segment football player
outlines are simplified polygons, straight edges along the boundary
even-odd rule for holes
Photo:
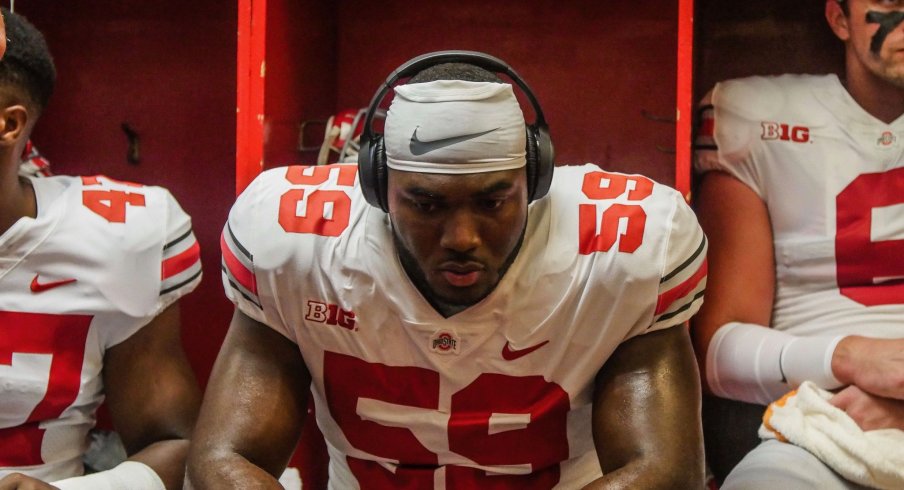
[[[717,84],[704,101],[704,123],[695,168],[704,175],[695,196],[700,220],[711,240],[708,300],[693,323],[696,347],[712,399],[713,431],[707,430],[707,446],[716,458],[732,449],[709,438],[735,434],[730,445],[742,448],[739,457],[713,466],[722,476],[759,441],[756,432],[766,406],[807,380],[822,389],[837,391],[830,403],[846,412],[863,430],[904,429],[904,239],[904,70],[904,1],[826,0],[825,15],[829,25],[846,46],[846,75],[789,75],[731,80]],[[855,488],[806,450],[770,439],[747,456],[724,484],[730,488]],[[738,414],[749,413],[748,424]],[[747,447],[738,438],[753,441]]]
[[[398,71],[409,83],[397,86],[381,138],[365,124],[358,165],[299,166],[265,171],[238,197],[222,235],[224,285],[237,309],[209,385],[190,453],[188,475],[194,488],[273,488],[296,443],[310,390],[330,453],[330,488],[695,488],[703,485],[698,379],[685,321],[699,308],[705,283],[705,237],[680,193],[641,176],[612,173],[590,164],[556,169],[542,113],[531,95],[538,122],[527,127],[512,87],[491,71],[511,70],[500,60],[475,52],[440,52],[417,58]]]
[[[10,43],[0,66],[0,490],[57,488],[68,490],[121,488],[142,489],[181,488],[189,437],[200,400],[198,387],[181,347],[178,300],[197,286],[201,272],[198,246],[188,217],[166,189],[121,182],[101,176],[32,178],[18,175],[20,161],[34,126],[53,90],[55,75],[54,64],[41,34],[23,18],[2,8]],[[112,469],[84,476],[82,458],[88,446],[87,434],[94,425],[96,410],[104,399],[130,459]]]

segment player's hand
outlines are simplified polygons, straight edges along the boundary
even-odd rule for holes
[[[904,339],[877,339],[858,336],[848,336],[840,341],[835,350],[832,361],[832,369],[838,380],[845,384],[855,385],[866,392],[883,397],[904,400]]]
[[[835,395],[828,401],[833,405],[844,411],[865,431],[871,430],[892,428],[904,430],[904,401],[900,400],[880,397],[866,392],[856,386],[850,385]]]
[[[12,473],[1,479],[0,480],[0,490],[58,490],[58,488],[40,480],[18,473]]]

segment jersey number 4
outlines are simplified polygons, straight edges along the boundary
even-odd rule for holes
[[[899,168],[886,172],[861,175],[851,182],[836,198],[836,229],[835,246],[838,284],[841,294],[861,304],[868,306],[904,303],[904,234],[902,228],[904,209],[904,169]]]
[[[96,214],[113,223],[124,223],[126,219],[126,210],[128,205],[145,207],[145,198],[144,194],[108,188],[107,183],[114,182],[132,187],[143,187],[139,184],[119,181],[100,175],[98,176],[82,177],[83,186],[87,188],[83,192],[83,205]]]
[[[10,393],[4,393],[0,405],[6,422],[18,423],[14,427],[0,428],[0,467],[23,467],[43,464],[42,449],[45,429],[41,427],[41,423],[59,418],[63,411],[75,401],[81,385],[81,373],[88,330],[92,317],[84,315],[61,315],[14,312],[0,312],[0,378],[12,383],[22,383],[23,391],[28,392],[35,383],[44,383],[44,396],[39,400],[25,400]],[[21,412],[22,420],[11,420],[7,417]],[[29,407],[33,407],[30,413],[26,413]]]

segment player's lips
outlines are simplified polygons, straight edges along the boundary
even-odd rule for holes
[[[483,265],[475,262],[457,263],[459,262],[446,262],[440,266],[439,271],[447,282],[451,285],[457,287],[468,287],[472,286],[478,282],[484,270]]]

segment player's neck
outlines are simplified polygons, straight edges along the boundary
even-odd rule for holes
[[[861,65],[849,65],[845,87],[856,102],[868,113],[887,124],[897,120],[904,112],[904,88],[898,87],[874,74]]]
[[[16,166],[8,166],[4,169],[5,175],[0,176],[0,234],[4,233],[19,219],[26,216],[34,218],[37,213],[36,199],[33,187],[28,180],[18,177]]]

